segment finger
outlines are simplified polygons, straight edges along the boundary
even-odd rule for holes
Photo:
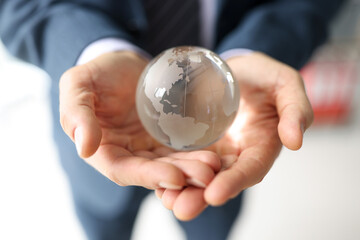
[[[134,156],[129,152],[123,148],[115,147],[111,145],[102,145],[93,156],[85,160],[92,166],[112,181],[122,186],[127,186],[131,185],[142,186],[151,189],[161,188],[174,189],[182,189],[182,187],[186,185],[185,177],[181,170],[174,165],[163,161],[157,161],[157,159],[152,160],[142,157]]]
[[[94,111],[95,97],[91,89],[86,87],[86,82],[91,81],[90,75],[84,74],[83,70],[78,67],[70,70],[61,77],[60,84],[60,119],[62,127],[67,135],[74,141],[79,155],[84,158],[91,156],[97,149],[101,140],[102,133]]]
[[[207,203],[205,202],[204,195],[204,189],[202,189],[194,187],[188,187],[182,191],[177,197],[173,205],[172,209],[175,216],[180,220],[184,221],[188,221],[193,219],[199,215],[207,206]]]
[[[209,185],[205,191],[205,198],[207,203],[214,206],[218,206],[223,204],[230,199],[238,195],[243,190],[260,182],[268,172],[279,153],[281,148],[281,144],[275,144],[273,142],[266,144],[260,144],[244,150],[240,155],[235,163],[227,169],[218,173],[217,175]]]
[[[164,157],[159,159],[158,160],[170,163],[172,164],[182,171],[185,175],[187,184],[195,186],[200,188],[204,188],[211,182],[215,175],[214,172],[211,167],[210,167],[206,164],[199,161],[187,160],[173,159],[168,157]]]
[[[295,70],[287,69],[279,76],[279,85],[281,86],[278,90],[276,97],[276,103],[280,120],[278,127],[279,136],[283,144],[288,148],[293,150],[297,150],[301,148],[303,139],[303,135],[305,131],[311,124],[313,120],[313,114],[311,106],[306,94],[302,78]]]
[[[172,210],[174,205],[175,201],[180,194],[181,192],[181,190],[175,190],[167,189],[163,192],[162,197],[162,202],[165,207],[170,210]]]
[[[165,190],[164,188],[159,188],[155,189],[155,194],[158,199],[161,199],[163,194]]]
[[[205,163],[212,168],[215,172],[219,171],[221,167],[221,163],[220,158],[216,153],[209,151],[205,151],[201,150],[203,151],[182,152],[176,152],[168,154],[167,156],[178,159],[194,160],[198,160],[204,163]]]
[[[221,160],[222,162],[222,168],[220,169],[224,170],[232,166],[236,161],[238,157],[238,155],[228,154],[230,155],[226,155],[222,156]]]

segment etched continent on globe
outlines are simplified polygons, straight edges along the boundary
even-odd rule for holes
[[[144,127],[152,137],[161,143],[177,150],[191,150],[206,147],[220,138],[231,124],[235,117],[239,106],[239,88],[231,73],[229,68],[219,56],[207,49],[197,47],[183,46],[169,49],[163,52],[149,63],[139,80],[136,97],[136,104],[139,117]]]

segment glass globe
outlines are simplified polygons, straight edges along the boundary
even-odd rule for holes
[[[191,150],[204,148],[222,137],[235,118],[239,105],[239,87],[228,66],[219,56],[209,50],[199,47],[183,46],[169,49],[161,53],[149,63],[140,77],[136,94],[136,104],[138,115],[144,127],[151,136],[162,144],[177,150]]]

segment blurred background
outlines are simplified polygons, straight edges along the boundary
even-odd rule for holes
[[[301,70],[315,113],[315,124],[306,134],[303,147],[300,151],[294,152],[284,149],[272,169],[263,182],[247,191],[242,213],[235,225],[230,239],[235,240],[302,240],[306,239],[347,240],[360,240],[360,70],[360,0],[352,0],[347,3],[332,26],[330,39],[314,55],[308,65]],[[74,213],[67,182],[57,158],[57,154],[51,135],[51,125],[48,94],[49,83],[47,75],[37,68],[21,62],[7,55],[4,48],[0,43],[0,215],[0,239],[85,239],[84,235]],[[152,193],[146,199],[137,220],[133,240],[156,239],[183,240],[184,236],[170,212],[165,209]]]

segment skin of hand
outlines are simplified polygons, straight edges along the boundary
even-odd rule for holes
[[[75,143],[79,156],[101,173],[114,182],[122,186],[135,185],[145,187],[150,189],[163,188],[175,190],[181,189],[189,184],[203,188],[209,184],[221,167],[220,157],[212,151],[176,152],[159,145],[146,133],[139,120],[136,112],[135,101],[136,88],[139,77],[148,62],[133,52],[125,51],[104,54],[85,64],[74,67],[65,72],[59,82],[60,98],[60,120],[62,127],[66,133]]]
[[[261,53],[256,52],[245,56],[231,58],[227,62],[239,83],[240,91],[240,105],[237,117],[225,136],[209,148],[221,157],[222,167],[220,171],[206,188],[199,188],[190,186],[181,190],[157,189],[156,194],[162,201],[165,207],[172,210],[177,218],[184,221],[193,219],[201,213],[208,205],[219,206],[238,195],[243,190],[261,182],[272,166],[283,145],[289,149],[294,150],[301,149],[304,131],[310,126],[313,120],[313,112],[305,91],[303,81],[299,73],[294,69]]]

